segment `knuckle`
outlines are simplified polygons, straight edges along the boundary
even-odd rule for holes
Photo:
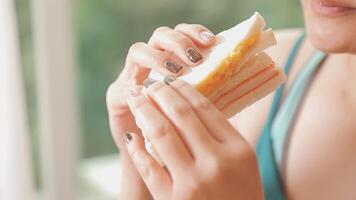
[[[108,105],[111,103],[113,92],[115,85],[114,87],[114,83],[111,83],[108,87],[106,91],[106,96],[105,94],[106,102]]]
[[[193,100],[192,103],[193,107],[200,110],[206,110],[211,108],[212,107],[211,103],[208,99],[200,97],[198,98],[195,99],[197,100]]]
[[[153,173],[154,173],[154,169],[155,165],[154,165],[153,161],[147,161],[141,165],[140,170],[143,178],[147,180],[149,180]]]
[[[121,86],[117,85],[114,81],[114,83],[110,84],[106,92],[105,100],[106,102],[106,108],[108,113],[110,126],[112,130],[112,133],[115,134],[114,132],[115,128],[113,128],[117,126],[117,120],[119,120],[123,117],[127,116],[127,114],[130,114],[126,100],[125,96],[127,92],[126,91],[126,89]],[[119,90],[120,94],[118,95],[117,96]],[[121,92],[121,91],[125,91],[125,92]]]
[[[214,179],[214,180],[218,179],[226,174],[227,168],[226,163],[229,163],[225,161],[219,156],[220,157],[215,156],[211,156],[209,160],[207,166],[206,165],[208,175],[206,176],[210,179]]]
[[[161,91],[159,90],[165,89],[163,88],[167,85],[165,83],[161,82],[155,82],[155,83],[151,85],[148,89],[149,92],[152,93],[157,93]]]
[[[188,25],[187,23],[180,23],[176,25],[174,29],[177,30],[182,29]]]
[[[177,32],[172,32],[170,36],[174,42],[180,45],[186,46],[191,45],[191,40],[189,39],[188,38],[176,33]]]
[[[195,24],[179,23],[181,24],[178,24],[175,26],[175,30],[179,30],[192,31],[197,31],[206,30],[208,29],[204,26],[200,24]]]
[[[147,179],[149,178],[150,174],[150,170],[148,166],[146,165],[142,165],[140,168],[141,173],[142,177],[142,178]]]
[[[142,48],[144,45],[145,47],[145,43],[143,42],[136,42],[130,46],[128,53],[129,56],[131,56],[135,54],[135,52]]]
[[[155,124],[150,126],[149,129],[149,133],[152,133],[149,135],[155,139],[160,139],[167,135],[169,131],[169,127],[167,123],[162,123],[158,124]]]
[[[186,116],[191,113],[191,109],[189,105],[185,103],[175,103],[171,105],[170,110],[169,109],[170,114],[175,115],[182,116]]]
[[[153,35],[155,35],[159,34],[163,32],[165,32],[172,29],[168,28],[170,27],[164,26],[162,26],[157,28],[153,31]]]
[[[117,91],[122,91],[126,89],[124,88],[117,83],[119,81],[115,81],[109,85],[106,91],[105,97],[107,108],[109,112],[115,110],[120,110],[121,107],[125,107],[126,103],[123,99],[124,98],[122,94],[121,95],[117,95]]]
[[[165,61],[170,58],[170,55],[171,57],[173,53],[169,51],[161,51],[163,52],[158,52],[158,53],[154,55],[153,60],[154,58],[154,64],[155,62],[156,66],[162,66],[164,62]]]
[[[174,56],[174,52],[170,51],[163,51],[158,54],[164,59],[164,60],[169,58],[173,56]]]
[[[216,172],[214,171],[219,171],[220,167],[221,167],[220,164],[220,159],[216,156],[210,156],[210,158],[208,160],[208,167],[210,170]]]
[[[160,172],[160,167],[156,161],[152,159],[148,159],[150,160],[146,160],[146,161],[140,168],[140,173],[145,183],[151,185],[155,185],[159,184],[163,177],[161,173]]]
[[[204,26],[200,24],[192,24],[192,27],[196,30],[206,30],[208,29]]]
[[[184,81],[180,79],[178,79],[172,83],[172,87],[173,85],[176,90],[181,91],[183,92],[184,90],[191,91],[189,90],[194,89],[193,86]]]

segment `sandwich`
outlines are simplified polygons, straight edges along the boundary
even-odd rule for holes
[[[182,75],[178,78],[192,84],[199,92],[203,94],[221,111],[229,118],[273,91],[286,80],[286,76],[284,72],[281,68],[277,67],[272,58],[263,51],[268,48],[276,44],[275,35],[271,29],[264,30],[265,26],[265,20],[257,11],[252,17],[233,27],[220,33],[216,37],[217,41],[213,47],[202,53],[204,60],[200,65],[190,68],[185,68]],[[163,76],[152,70],[150,77],[159,80],[163,80]]]
[[[265,30],[265,20],[257,11],[253,16],[239,24],[227,30],[223,31],[216,36],[216,42],[214,46],[202,53],[204,60],[199,66],[184,69],[183,74],[178,78],[189,83],[197,90],[204,95],[223,113],[229,118],[260,99],[264,97],[273,91],[286,80],[286,76],[283,70],[277,66],[270,56],[263,51],[276,44],[275,35],[271,29]],[[146,148],[162,165],[162,162],[149,141],[146,139]],[[165,77],[152,70],[149,77],[158,80],[163,80]]]

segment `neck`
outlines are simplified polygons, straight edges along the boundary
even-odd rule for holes
[[[346,59],[345,57],[346,63],[350,66],[356,66],[356,54],[347,54],[345,55]]]
[[[341,54],[331,54],[330,59],[330,61],[331,59],[333,64],[337,65],[337,68],[343,67],[345,69],[349,72],[352,77],[355,77],[356,75],[356,54],[347,53],[343,53]]]
[[[348,66],[354,68],[356,65],[356,54],[344,53],[340,54],[333,54],[333,56],[336,60],[342,64],[345,64],[343,65]]]

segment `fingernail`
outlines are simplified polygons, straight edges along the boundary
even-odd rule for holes
[[[214,34],[208,31],[202,31],[200,34],[200,36],[202,39],[203,40],[206,42],[208,42],[212,40],[215,36]]]
[[[127,133],[123,136],[125,137],[125,141],[128,145],[132,140],[133,138],[131,133]]]
[[[136,88],[130,88],[129,93],[129,97],[133,98],[138,96],[142,93]]]
[[[148,78],[144,80],[143,84],[145,88],[147,88],[151,85],[157,81],[151,78]]]
[[[164,65],[165,65],[166,68],[170,71],[174,73],[178,73],[183,67],[173,62],[168,60],[169,61],[166,61]]]
[[[168,85],[170,85],[174,80],[175,82],[176,78],[172,76],[168,75],[166,76],[165,77],[163,81]]]
[[[202,55],[197,51],[194,49],[190,47],[188,49],[187,47],[186,53],[189,59],[190,60],[195,63],[202,59]]]

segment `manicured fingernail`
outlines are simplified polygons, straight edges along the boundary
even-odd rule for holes
[[[168,62],[167,60],[164,64],[166,68],[170,71],[174,73],[178,73],[183,67],[173,62],[168,60]]]
[[[132,98],[139,96],[141,94],[140,90],[139,90],[136,88],[131,88],[129,91],[129,97]]]
[[[132,140],[133,138],[131,133],[127,133],[123,136],[125,137],[125,141],[128,145]]]
[[[170,85],[174,80],[175,82],[176,78],[172,76],[167,75],[167,77],[166,75],[163,81],[168,85]]]
[[[190,60],[195,63],[202,59],[202,55],[196,50],[190,47],[188,49],[187,47],[186,53],[189,59]]]
[[[151,78],[146,78],[148,79],[144,80],[143,84],[145,88],[147,88],[151,85],[157,81]]]
[[[202,31],[200,34],[200,36],[202,39],[203,40],[206,42],[210,42],[215,36],[214,34],[208,31]]]

